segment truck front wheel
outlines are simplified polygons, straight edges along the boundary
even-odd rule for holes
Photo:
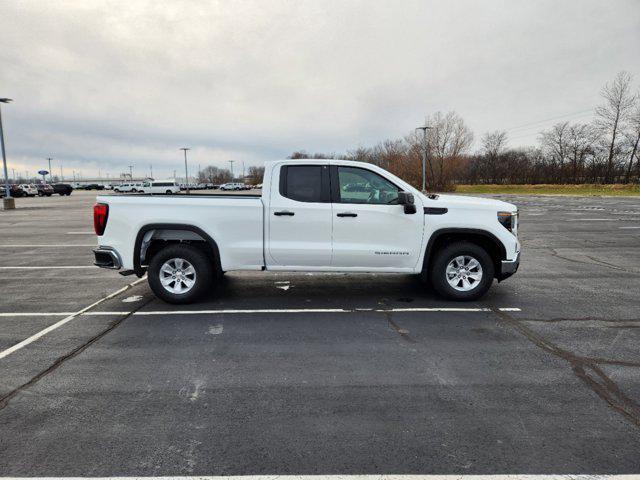
[[[183,304],[192,303],[211,289],[214,276],[212,263],[203,252],[193,246],[182,244],[167,246],[152,257],[148,270],[148,282],[155,295],[166,302],[174,304]]]
[[[436,292],[447,299],[467,301],[479,299],[487,292],[491,285],[494,277],[494,267],[492,259],[488,253],[480,246],[469,242],[456,242],[445,247],[436,253],[431,266],[429,278]]]

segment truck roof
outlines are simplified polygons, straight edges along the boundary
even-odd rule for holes
[[[336,164],[345,165],[362,166],[363,164],[374,165],[367,162],[341,159],[323,159],[284,159],[280,160],[266,161],[265,164],[271,164],[269,165],[278,164],[316,164],[314,165],[323,164]]]

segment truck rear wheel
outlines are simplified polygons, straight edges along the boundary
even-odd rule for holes
[[[148,270],[148,282],[155,295],[166,302],[174,304],[185,304],[194,302],[211,289],[214,276],[213,267],[208,257],[202,252],[193,246],[182,244],[167,246],[152,257]]]
[[[431,266],[429,278],[436,292],[448,299],[465,301],[476,300],[480,298],[487,292],[491,285],[494,277],[494,266],[491,256],[481,247],[471,242],[456,242],[437,252]]]

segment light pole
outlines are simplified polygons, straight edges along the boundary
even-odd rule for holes
[[[233,166],[234,160],[229,160],[228,162],[230,163],[231,171],[231,176],[232,182],[234,178],[233,173]]]
[[[133,165],[129,165],[128,167],[130,172],[130,180],[133,181],[132,171]]]
[[[189,188],[188,172],[187,159],[187,151],[191,149],[187,147],[183,147],[179,149],[184,152],[185,172],[186,188],[186,192],[187,196],[190,193]]]
[[[427,130],[433,128],[426,125],[425,126],[416,128],[416,130],[423,130],[423,146],[424,148],[422,162],[422,193],[426,193],[426,174],[427,154],[428,150],[427,137]]]
[[[52,177],[51,162],[52,158],[50,157],[47,158],[48,162],[49,172],[49,178],[51,184],[52,182]]]
[[[3,168],[5,180],[5,197],[3,201],[3,206],[5,210],[10,209],[15,209],[15,200],[11,196],[11,191],[9,186],[8,173],[6,158],[5,146],[4,139],[4,134],[2,126],[2,122],[1,111],[0,112],[0,143],[2,152],[3,164]],[[12,101],[11,99],[7,98],[0,98],[0,103],[4,103],[6,104]]]

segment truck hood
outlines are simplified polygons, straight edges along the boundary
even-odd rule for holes
[[[433,207],[456,208],[485,210],[508,211],[516,211],[518,207],[513,204],[493,199],[468,196],[442,194],[436,199],[429,199],[426,195],[420,194],[423,202],[425,206]]]

